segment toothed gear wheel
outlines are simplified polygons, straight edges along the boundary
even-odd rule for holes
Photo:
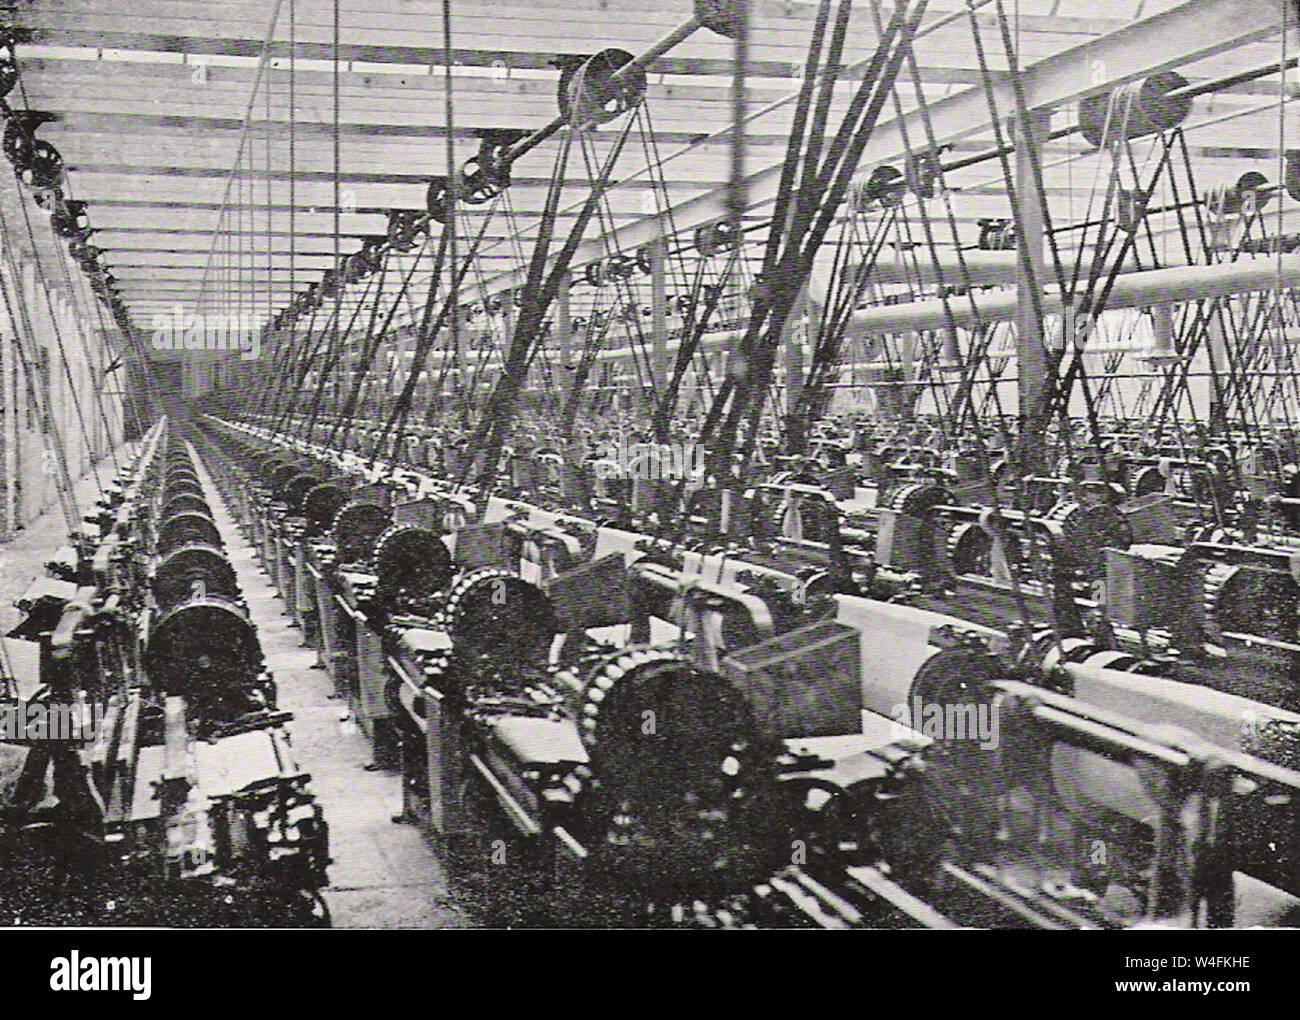
[[[450,553],[439,535],[430,530],[411,523],[393,524],[379,536],[375,543],[372,570],[377,577],[376,600],[391,612],[414,611],[422,600],[446,588],[455,574]]]
[[[371,556],[376,539],[391,523],[391,513],[379,504],[364,502],[353,502],[345,505],[336,513],[331,529],[332,537],[337,553],[338,562],[342,564],[367,562]]]
[[[176,605],[191,599],[216,596],[238,604],[241,598],[235,571],[220,549],[206,544],[190,544],[174,549],[158,563],[150,586],[160,613],[165,613]]]
[[[188,712],[207,722],[233,719],[255,707],[249,695],[260,686],[263,660],[256,630],[241,607],[224,599],[210,597],[182,603],[161,616],[150,632],[142,663],[152,683],[163,693],[186,696]]]
[[[991,573],[991,558],[992,540],[976,522],[964,522],[957,525],[950,531],[946,543],[946,551],[950,570],[955,574],[961,575],[966,574],[985,576]]]
[[[308,529],[313,534],[320,534],[329,529],[335,516],[348,502],[348,492],[341,486],[328,482],[324,482],[309,490],[303,498],[302,513],[308,523]]]
[[[1065,565],[1083,572],[1090,579],[1098,579],[1105,576],[1105,558],[1103,550],[1108,547],[1126,549],[1132,542],[1132,531],[1127,521],[1111,505],[1102,503],[1086,506],[1075,501],[1063,500],[1049,510],[1044,518],[1060,527],[1060,539],[1052,553],[1062,558]]]
[[[805,541],[829,543],[833,534],[839,530],[839,511],[822,499],[815,497],[809,498],[796,498],[790,505],[782,501],[773,512],[773,523],[777,534],[785,536],[787,519],[793,510],[798,516],[798,537]]]
[[[297,516],[302,514],[304,497],[320,483],[320,479],[313,474],[303,473],[294,476],[284,486],[278,496],[287,505],[289,514]]]
[[[723,677],[705,671],[670,650],[630,648],[601,662],[592,671],[583,692],[580,731],[590,757],[588,782],[578,809],[594,872],[621,889],[635,889],[654,900],[672,902],[683,896],[715,894],[745,888],[773,872],[788,849],[787,840],[774,837],[775,814],[765,808],[774,776],[774,749],[761,739],[746,698]]]
[[[168,499],[181,495],[187,494],[197,496],[206,503],[201,484],[197,479],[190,475],[185,475],[168,479],[164,487]]]
[[[992,539],[977,522],[958,523],[950,532],[946,542],[946,549],[950,569],[956,574],[969,574],[981,576],[992,576]],[[1007,533],[1004,545],[1005,554],[1012,568],[1020,562],[1021,550],[1019,539],[1014,533]]]
[[[936,506],[951,503],[951,494],[946,487],[930,482],[911,482],[896,488],[889,496],[887,502],[889,508],[911,517],[923,517]]]
[[[524,662],[545,663],[555,636],[560,630],[554,609],[549,599],[540,588],[505,570],[486,567],[464,573],[452,584],[442,616],[443,627],[451,637],[457,649],[516,664]]]
[[[204,514],[208,513],[210,508],[204,499],[191,493],[182,493],[168,498],[161,511],[160,518],[164,520],[182,513],[197,513]]]
[[[1204,577],[1204,607],[1207,636],[1217,644],[1223,644],[1225,633],[1244,633],[1295,644],[1297,638],[1297,609],[1300,602],[1300,590],[1289,574],[1237,564],[1216,563],[1207,570]]]
[[[223,549],[224,543],[216,526],[208,514],[196,512],[184,512],[163,520],[158,529],[156,543],[156,551],[159,556],[165,556],[173,550],[185,545],[204,544]]]

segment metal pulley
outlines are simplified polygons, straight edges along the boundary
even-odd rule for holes
[[[855,182],[851,189],[851,199],[854,210],[861,213],[869,212],[878,207],[883,208],[897,207],[902,202],[907,186],[903,173],[897,167],[886,165],[876,167],[865,181]]]
[[[418,238],[423,228],[421,213],[417,210],[397,209],[389,209],[386,239],[393,250],[404,253],[412,251],[416,247]]]
[[[702,26],[728,38],[735,38],[739,31],[740,23],[740,7],[748,0],[695,0],[694,9],[694,16]]]
[[[978,221],[980,230],[977,246],[980,250],[998,251],[1009,250],[1014,250],[1016,246],[1016,233],[1014,224],[1010,220],[1003,218],[982,218]]]
[[[906,159],[903,173],[907,188],[917,197],[929,199],[936,197],[942,173],[940,157],[951,146],[941,146],[937,151],[916,153]]]
[[[344,277],[348,284],[359,282],[367,276],[379,269],[382,264],[382,254],[380,247],[387,239],[380,237],[368,237],[363,240],[361,249],[349,256],[345,262]]]
[[[1082,100],[1079,105],[1079,130],[1090,145],[1099,149],[1104,142],[1119,137],[1130,140],[1173,129],[1181,124],[1190,113],[1193,102],[1191,95],[1170,95],[1188,87],[1188,81],[1177,73],[1169,71],[1122,85]]]
[[[569,88],[575,74],[588,59],[586,55],[559,55],[550,62],[561,71],[558,81],[556,99],[561,119],[567,123],[570,115],[569,96]]]
[[[426,192],[426,210],[432,220],[445,225],[452,200],[449,181],[446,176],[435,176],[430,179]]]
[[[237,603],[240,599],[240,591],[234,569],[219,548],[207,544],[193,543],[172,550],[157,564],[151,584],[151,589],[159,611],[164,613],[185,601],[215,596]]]
[[[693,237],[695,245],[701,255],[707,257],[734,250],[739,246],[741,236],[733,223],[729,220],[723,220],[708,224],[702,225],[695,230]]]
[[[594,287],[599,287],[606,281],[604,264],[598,260],[587,265],[584,270],[584,277],[587,283]]]
[[[317,284],[313,284],[308,289],[299,299],[300,312],[310,312],[319,309],[324,301],[324,296],[321,292]]]
[[[1138,189],[1119,188],[1116,200],[1116,220],[1118,228],[1129,233],[1133,233],[1140,227],[1146,216],[1147,210],[1146,196]]]
[[[409,523],[391,525],[377,540],[374,547],[372,572],[377,576],[376,600],[391,612],[415,610],[419,601],[445,589],[451,581],[454,571],[450,553],[438,533]]]
[[[56,187],[63,177],[64,163],[62,156],[52,144],[43,140],[35,140],[30,155],[22,166],[16,166],[19,181],[33,188],[43,189]]]
[[[1287,193],[1293,200],[1300,201],[1300,150],[1290,149],[1285,152],[1284,186]]]
[[[509,147],[526,135],[523,131],[489,131],[482,134],[478,153],[466,161],[460,172],[458,194],[466,203],[473,205],[484,204],[506,190],[511,185],[511,160],[509,156]]]
[[[650,275],[652,272],[652,246],[648,244],[644,244],[637,248],[634,256],[636,268],[644,275]]]
[[[55,233],[66,239],[85,242],[93,233],[86,210],[88,205],[85,201],[64,199],[57,202],[51,215],[51,226]]]
[[[1205,194],[1207,213],[1214,219],[1238,215],[1251,218],[1267,205],[1277,190],[1276,186],[1270,186],[1266,177],[1257,171],[1248,171],[1240,176],[1234,184],[1221,184],[1211,188]]]
[[[11,111],[7,114],[2,146],[5,155],[13,165],[18,178],[25,184],[39,188],[52,188],[61,181],[63,167],[62,157],[50,143],[34,138],[34,132],[43,124],[57,120],[54,114],[42,111]]]
[[[636,260],[632,257],[620,253],[612,256],[608,259],[605,272],[607,279],[615,281],[624,281],[630,279],[634,274],[636,267]]]
[[[567,97],[567,115],[570,125],[580,130],[610,122],[640,105],[644,98],[647,82],[644,70],[636,65],[620,74],[620,70],[634,61],[634,56],[624,50],[610,47],[590,57],[572,76],[568,84]]]

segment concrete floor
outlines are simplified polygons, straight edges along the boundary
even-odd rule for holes
[[[265,657],[278,686],[279,706],[295,715],[289,727],[299,765],[312,776],[311,787],[321,805],[330,828],[330,885],[324,893],[336,928],[442,928],[471,926],[470,920],[453,902],[444,867],[416,828],[391,821],[401,810],[400,778],[396,772],[365,770],[371,758],[369,741],[351,719],[346,702],[332,698],[332,682],[316,663],[316,651],[302,646],[302,633],[287,615],[256,554],[244,539],[201,464],[198,472],[260,638]]]

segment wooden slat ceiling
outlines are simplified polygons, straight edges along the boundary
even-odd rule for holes
[[[167,0],[31,0],[12,15],[36,37],[18,49],[26,104],[60,118],[40,131],[66,158],[72,195],[87,200],[96,236],[137,324],[178,303],[215,302],[258,312],[277,309],[331,265],[335,246],[333,3],[283,0],[236,176],[230,181],[273,3]],[[364,235],[384,233],[388,208],[422,208],[428,176],[447,173],[441,4],[433,0],[340,3],[338,170],[340,250],[351,253]],[[556,57],[589,53],[611,46],[641,52],[691,15],[690,0],[453,0],[456,162],[472,155],[480,129],[536,129],[555,116]],[[615,176],[626,180],[610,194],[606,226],[634,222],[655,211],[656,190],[643,168],[660,157],[669,206],[725,186],[730,156],[732,42],[702,29],[652,65],[643,131],[634,132]],[[1255,168],[1276,179],[1280,84],[1274,75],[1198,100],[1188,124],[1208,123],[1189,134],[1198,179],[1215,184]],[[1175,0],[1021,0],[1009,4],[1021,67],[1175,6]],[[749,109],[776,104],[795,92],[816,12],[812,0],[753,0]],[[542,211],[559,141],[554,138],[517,162],[507,205],[488,226],[478,278],[518,267]],[[963,15],[927,37],[918,49],[920,91],[928,103],[980,83],[982,71]],[[1051,144],[1044,155],[1046,185],[1057,225],[1086,216],[1099,162],[1077,136]],[[973,243],[979,217],[1011,215],[998,164],[994,161],[951,174],[955,215]],[[789,101],[749,124],[748,168],[761,169],[781,162],[792,109]],[[1181,69],[1193,82],[1260,66],[1279,59],[1279,35]],[[856,4],[845,56],[847,64],[866,59],[874,47],[871,4]],[[589,180],[575,146],[558,228],[566,230]],[[989,7],[978,19],[995,75],[1008,68]],[[938,0],[929,5],[929,23],[964,9],[964,1]],[[906,73],[896,92],[903,111],[917,106],[917,87]],[[614,131],[605,127],[588,141],[597,160],[609,151]],[[992,130],[963,139],[954,154],[987,149]],[[386,287],[394,289],[411,260],[395,258]],[[480,208],[465,215],[463,230],[477,230],[484,214]],[[1062,110],[1052,126],[1068,124],[1074,111]]]

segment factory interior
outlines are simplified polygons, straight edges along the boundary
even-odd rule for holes
[[[1300,0],[7,0],[0,21],[0,926],[66,929],[1285,929],[1300,926],[1300,117]]]

